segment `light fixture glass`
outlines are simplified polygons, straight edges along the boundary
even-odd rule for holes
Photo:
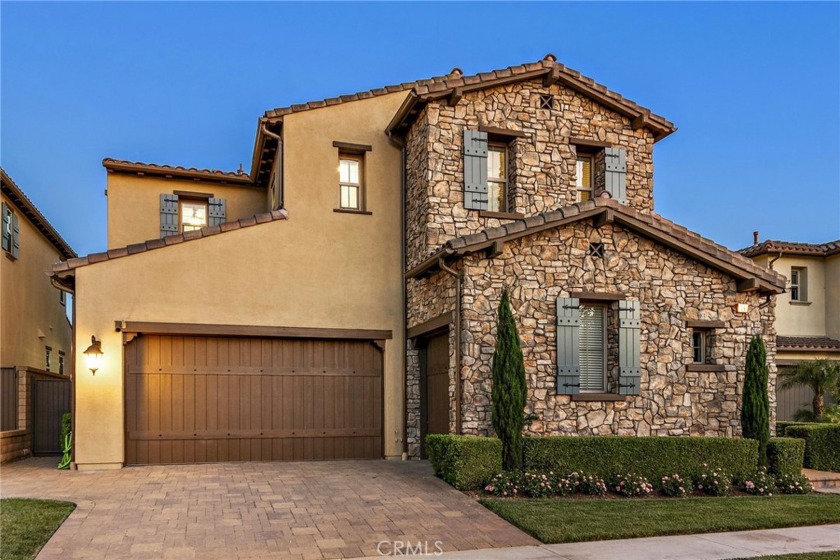
[[[91,344],[84,352],[86,365],[94,375],[101,365],[103,352],[101,349],[101,341],[98,341],[95,336],[91,336]]]
[[[737,313],[741,314],[745,314],[749,311],[749,307],[747,303],[739,303],[736,305],[736,309]]]

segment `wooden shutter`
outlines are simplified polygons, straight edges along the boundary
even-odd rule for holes
[[[580,357],[579,353],[580,331],[579,299],[558,297],[556,302],[557,316],[556,338],[557,342],[557,394],[578,394],[580,390]]]
[[[486,210],[488,205],[488,180],[487,173],[488,139],[487,133],[473,130],[464,130],[464,178],[465,182],[464,203],[466,209]]]
[[[12,230],[11,233],[12,248],[11,253],[12,257],[17,258],[19,257],[20,239],[20,232],[18,215],[12,212],[11,217]]]
[[[610,194],[613,199],[623,204],[626,204],[626,153],[624,149],[618,148],[605,148],[605,188]]]
[[[179,223],[178,214],[178,196],[173,194],[160,194],[160,236],[161,238],[178,233],[178,227]]]
[[[220,225],[226,221],[226,203],[225,199],[215,198],[210,198],[208,202],[208,217],[209,219],[208,226],[216,226]]]
[[[641,322],[640,307],[640,301],[619,301],[619,393],[623,395],[640,395],[640,326]]]
[[[7,204],[2,202],[2,224],[0,224],[2,228],[2,249],[9,252],[11,251],[12,243],[11,212]]]

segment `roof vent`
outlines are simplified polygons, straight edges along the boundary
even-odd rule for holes
[[[543,60],[552,62],[556,62],[557,60],[556,56],[555,55],[551,53],[547,53],[544,57]]]

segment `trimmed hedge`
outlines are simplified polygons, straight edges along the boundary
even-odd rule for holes
[[[596,436],[549,436],[525,438],[525,470],[569,472],[578,471],[603,477],[618,473],[634,473],[644,476],[650,480],[658,480],[663,476],[677,474],[690,477],[699,474],[705,464],[712,468],[719,468],[736,477],[745,476],[755,471],[758,460],[758,442],[750,439],[718,437]]]
[[[805,441],[801,439],[782,437],[770,438],[767,449],[768,459],[768,470],[772,475],[777,476],[792,475],[799,476],[804,463]]]
[[[502,471],[502,442],[497,438],[440,434],[429,434],[425,440],[427,454],[436,474],[455,488],[461,490],[470,490],[481,489],[494,476]]]
[[[776,437],[785,437],[787,428],[794,425],[805,425],[810,424],[805,422],[785,421],[776,421]]]
[[[820,470],[831,470],[840,471],[840,424],[833,424],[810,423],[788,426],[785,431],[786,437],[805,439],[804,466],[810,468]]]
[[[634,473],[656,481],[663,476],[677,474],[688,477],[699,474],[706,463],[712,468],[720,468],[736,477],[743,477],[755,472],[758,459],[758,443],[753,440],[737,438],[710,437],[558,436],[524,437],[524,470],[529,471],[553,471],[567,474],[576,471],[602,477],[618,474]],[[495,475],[501,472],[501,443],[497,438],[435,434],[426,437],[426,450],[436,474],[457,489],[464,490],[480,489]]]

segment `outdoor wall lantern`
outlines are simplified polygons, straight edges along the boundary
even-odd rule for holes
[[[736,312],[740,314],[745,314],[749,311],[749,307],[747,303],[738,303],[736,306]]]
[[[87,366],[91,371],[94,376],[101,363],[103,352],[101,349],[101,341],[97,340],[95,336],[91,336],[91,345],[83,352],[85,355],[85,361]]]

